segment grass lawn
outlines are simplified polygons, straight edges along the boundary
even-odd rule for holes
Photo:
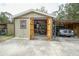
[[[2,35],[4,36],[0,36],[0,42],[7,40],[8,40],[14,37],[13,35],[8,36],[6,35]]]

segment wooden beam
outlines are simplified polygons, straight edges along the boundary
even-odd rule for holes
[[[47,34],[48,40],[51,40],[52,38],[52,18],[51,17],[47,17]]]
[[[34,17],[31,17],[30,20],[30,40],[34,38]]]

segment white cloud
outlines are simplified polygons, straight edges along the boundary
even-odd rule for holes
[[[78,3],[79,1],[77,0],[0,0],[0,3],[69,3],[67,2],[72,3],[73,2]]]
[[[36,8],[40,8],[41,6],[45,6],[48,11],[48,12],[52,12],[58,9],[58,6],[62,3],[76,2],[78,3],[79,1],[77,0],[0,0],[0,13],[2,11],[6,11],[12,13],[12,14],[16,14],[20,12],[25,11],[25,10],[33,8],[33,9]]]
[[[13,15],[18,13],[29,9],[34,9],[42,7],[40,6],[45,6],[46,7],[46,11],[47,9],[49,13],[50,13],[54,11],[58,10],[58,6],[61,4],[55,3],[26,3],[28,4],[24,3],[0,3],[0,11],[6,11],[12,13]]]

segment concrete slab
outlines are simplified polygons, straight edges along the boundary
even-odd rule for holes
[[[59,38],[61,37],[57,38],[59,40],[57,41],[58,40],[54,41],[56,40],[52,41],[38,40],[34,40],[20,39],[16,38],[18,39],[14,39],[8,40],[4,42],[0,43],[0,56],[79,56],[79,42],[78,38],[74,38],[77,40],[73,41],[72,40],[70,41],[64,39],[71,39],[69,38]]]

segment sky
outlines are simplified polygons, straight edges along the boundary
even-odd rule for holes
[[[17,14],[26,10],[31,9],[41,8],[43,5],[48,12],[49,13],[53,12],[54,11],[58,10],[58,8],[60,4],[58,3],[0,3],[0,13],[1,11],[6,12],[6,11],[12,14],[13,15]]]
[[[29,9],[33,9],[40,8],[42,6],[43,6],[47,9],[45,10],[48,10],[48,13],[50,13],[54,11],[57,11],[60,4],[65,3],[69,3],[71,0],[0,0],[0,12],[8,12],[12,14],[13,15],[17,14],[24,11]],[[72,2],[76,2],[77,1],[75,0],[76,1],[73,0],[72,1]]]
[[[50,2],[55,3],[78,3],[79,1],[77,0],[0,0],[0,3],[5,3],[3,2],[10,3],[42,3],[40,2],[47,3],[52,3]]]

